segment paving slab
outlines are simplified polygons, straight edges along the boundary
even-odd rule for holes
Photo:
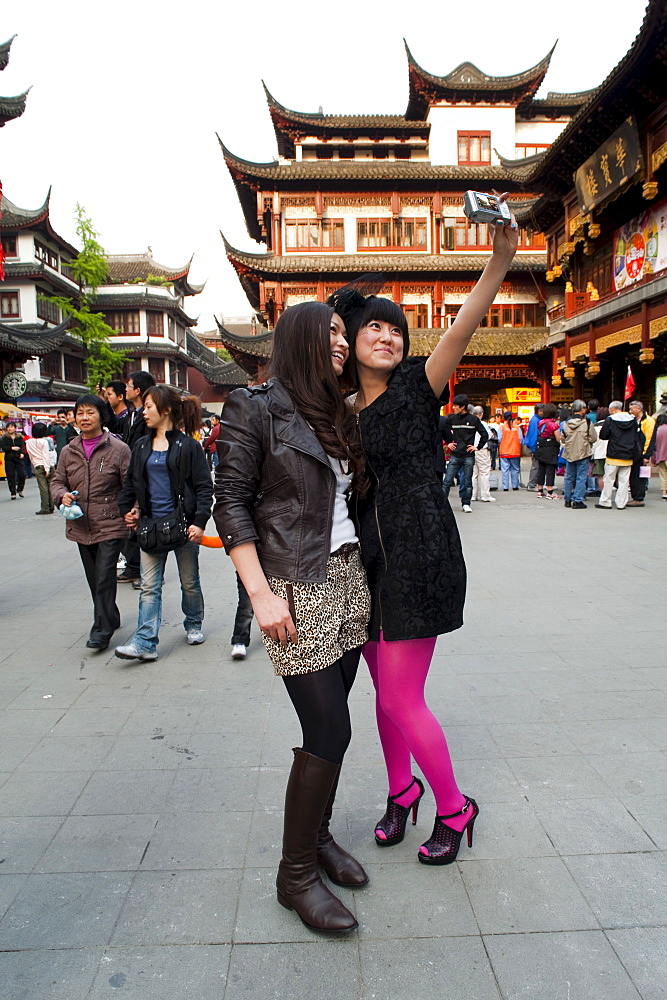
[[[87,1000],[91,986],[98,971],[103,952],[101,948],[59,950],[37,950],[0,953],[0,978],[3,1000],[80,1000]]]
[[[101,960],[97,975],[86,1000],[107,1000],[118,995],[115,991],[120,989],[122,997],[143,1000],[207,1000],[223,996],[229,963],[230,946],[204,946],[194,945],[190,947],[175,946],[112,948],[106,950]]]
[[[549,934],[518,934],[485,936],[485,945],[504,1000],[523,1000],[527,997],[537,997],[541,1000],[642,1000],[646,1000],[645,995],[638,992],[619,957],[601,931],[581,931]]]
[[[623,965],[631,977],[640,993],[643,1000],[667,1000],[667,949],[665,945],[665,927],[634,927],[625,929],[620,929],[607,932],[607,937]]]

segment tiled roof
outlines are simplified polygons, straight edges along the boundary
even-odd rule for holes
[[[504,180],[508,175],[500,166],[483,166],[433,165],[428,161],[295,161],[289,164],[281,164],[277,161],[266,163],[256,163],[242,159],[229,151],[217,136],[228,167],[234,179],[267,179],[275,182],[301,180],[317,181],[328,180],[357,180],[366,183],[370,182],[403,180],[411,182],[417,180],[433,181],[444,180]]]
[[[49,328],[46,323],[42,324],[0,324],[0,346],[33,356],[45,355],[58,346],[66,339],[70,318],[66,317],[59,325]]]
[[[149,275],[167,280],[174,284],[179,281],[184,288],[184,294],[196,294],[203,289],[204,285],[196,285],[189,283],[188,278],[192,257],[184,266],[177,268],[170,268],[157,263],[149,250],[145,254],[131,255],[108,255],[106,259],[109,277],[113,283],[147,282]],[[192,289],[186,292],[185,288]]]
[[[280,155],[290,158],[294,156],[294,142],[309,136],[331,138],[336,137],[344,139],[365,135],[375,138],[390,137],[394,135],[416,134],[427,140],[431,125],[421,121],[409,121],[402,115],[324,115],[321,111],[317,113],[304,113],[291,110],[280,104],[271,94],[265,84],[263,84],[278,144]]]
[[[490,258],[491,253],[429,255],[410,252],[391,254],[376,253],[366,254],[278,255],[270,253],[258,254],[239,251],[228,243],[223,237],[228,258],[234,265],[260,274],[341,273],[385,272],[392,275],[398,272],[426,272],[463,271],[480,272]],[[546,254],[521,254],[516,255],[509,267],[510,271],[542,270],[546,268]]]
[[[8,121],[18,118],[24,113],[29,89],[20,95],[9,97],[0,97],[0,128]]]
[[[8,261],[4,261],[5,281],[21,278],[28,278],[41,279],[57,288],[67,296],[78,296],[78,287],[72,279],[49,267],[43,262],[35,259],[32,263],[23,263]]]
[[[16,35],[13,35],[9,40],[1,44],[0,45],[0,71],[5,69],[8,63],[10,54],[10,49],[13,41]]]
[[[417,63],[405,41],[409,69],[410,95],[406,118],[424,119],[431,105],[442,99],[451,103],[508,102],[518,105],[523,101],[532,97],[541,83],[548,69],[555,45],[539,63],[524,72],[504,77],[492,76],[484,73],[472,63],[466,61],[444,76],[436,76],[426,71]]]
[[[216,318],[220,339],[224,347],[231,351],[243,353],[256,358],[269,359],[271,352],[273,332],[264,330],[255,336],[243,336],[232,332],[227,328]]]
[[[488,357],[531,354],[544,349],[547,344],[548,328],[478,328],[472,337],[464,357],[473,356],[481,356]],[[441,329],[410,330],[410,356],[429,356],[446,331]]]
[[[224,364],[213,374],[209,378],[212,384],[217,385],[229,385],[237,387],[247,386],[249,380],[249,376],[235,361],[231,361]]]
[[[5,230],[23,228],[28,228],[48,217],[51,191],[50,187],[45,201],[40,208],[33,210],[21,208],[13,203],[4,192],[0,200],[0,230]]]

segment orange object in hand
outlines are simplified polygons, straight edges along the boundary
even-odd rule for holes
[[[222,540],[217,536],[203,536],[201,543],[202,546],[213,548],[222,548],[223,546]]]

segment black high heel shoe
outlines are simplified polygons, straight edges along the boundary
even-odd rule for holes
[[[421,863],[429,865],[445,865],[453,863],[457,857],[464,831],[467,833],[468,848],[472,846],[474,824],[480,809],[474,800],[466,796],[465,806],[456,813],[443,816],[436,815],[432,837],[422,845],[429,851],[428,856],[418,852],[418,859]],[[472,806],[471,815],[462,831],[454,830],[446,825],[444,821],[467,813]]]
[[[387,808],[383,818],[376,824],[375,831],[380,830],[385,833],[387,839],[381,839],[375,834],[376,844],[381,847],[391,846],[401,842],[404,838],[407,819],[412,810],[412,824],[416,825],[419,804],[424,794],[424,786],[419,779],[413,777],[412,782],[401,792],[394,796],[389,796],[387,800]],[[410,806],[402,806],[395,801],[408,792],[415,783],[419,789],[419,795]]]

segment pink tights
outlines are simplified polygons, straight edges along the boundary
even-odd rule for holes
[[[424,689],[436,641],[436,637],[411,640],[385,641],[381,631],[379,641],[368,641],[363,649],[376,692],[376,709],[378,728],[387,768],[390,795],[396,795],[412,784],[411,756],[415,759],[434,793],[438,815],[450,815],[464,807],[465,799],[458,789],[445,736],[439,723],[424,701]],[[413,786],[396,801],[406,807],[417,797],[418,787]],[[468,819],[467,814],[447,821],[447,825],[455,829],[463,829]]]

